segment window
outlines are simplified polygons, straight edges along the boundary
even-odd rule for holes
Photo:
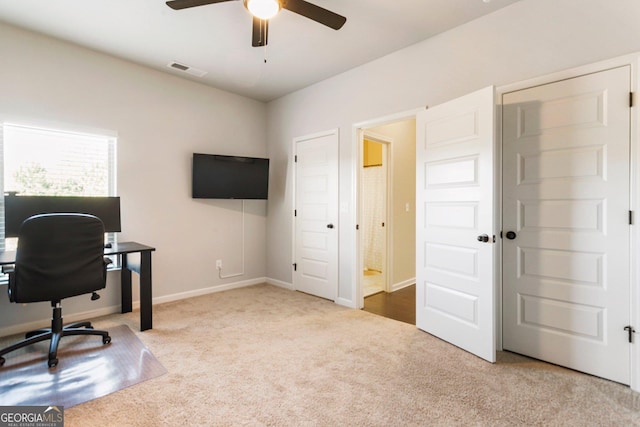
[[[3,193],[16,192],[20,195],[88,196],[115,196],[116,182],[116,138],[112,136],[81,133],[4,123],[0,125],[0,163],[3,169],[0,185]],[[3,197],[0,208],[3,220],[0,226],[0,249],[14,250],[16,246],[16,239],[4,237],[4,214]],[[107,236],[108,241],[113,241],[113,236]]]

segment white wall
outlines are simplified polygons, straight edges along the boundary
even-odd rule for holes
[[[640,50],[640,2],[633,0],[523,0],[492,14],[274,101],[268,105],[268,133],[269,155],[277,169],[272,176],[268,223],[268,277],[291,284],[291,183],[290,150],[292,138],[338,127],[340,131],[340,204],[347,209],[340,216],[340,248],[339,301],[355,303],[353,281],[355,277],[355,253],[350,242],[354,242],[355,224],[353,189],[354,185],[354,145],[352,128],[354,124],[428,105],[434,105],[490,85],[502,85]]]
[[[246,262],[244,276],[220,281],[215,270],[215,259],[222,259],[226,274],[241,272],[242,201],[222,200],[193,200],[190,195],[191,154],[195,152],[257,156],[266,156],[266,105],[262,103],[152,70],[80,47],[0,24],[0,120],[26,122],[91,130],[101,129],[118,133],[118,191],[122,204],[122,240],[135,240],[158,248],[153,255],[153,297],[164,300],[239,281],[264,278],[266,274],[266,201],[246,201]],[[0,288],[0,331],[18,324],[51,318],[47,303],[24,306],[8,303],[5,286]],[[88,297],[73,298],[64,305],[65,315],[97,308],[119,306],[119,282],[116,271],[109,274],[108,286],[99,302],[91,303]]]

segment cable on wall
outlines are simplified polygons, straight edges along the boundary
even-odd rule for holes
[[[220,279],[226,279],[245,275],[245,201],[243,200],[241,201],[242,205],[242,265],[241,272],[227,275],[222,275],[222,270],[223,270],[222,266],[217,267],[218,271],[218,275]]]

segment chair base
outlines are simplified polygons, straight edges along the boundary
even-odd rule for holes
[[[10,346],[0,350],[0,366],[4,365],[5,361],[4,355],[11,352],[38,342],[50,340],[50,344],[48,356],[48,366],[51,368],[57,366],[58,362],[57,354],[59,341],[63,336],[84,335],[101,335],[103,344],[108,344],[112,341],[107,331],[93,329],[90,322],[79,322],[70,324],[64,327],[62,325],[61,308],[58,303],[53,307],[52,327],[29,332],[24,339]]]

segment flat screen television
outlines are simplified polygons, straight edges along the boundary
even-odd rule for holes
[[[267,199],[268,195],[269,167],[269,158],[259,158],[206,154],[194,153],[192,164],[192,198],[232,199]]]
[[[94,215],[103,221],[106,232],[121,232],[120,197],[84,197],[62,196],[19,196],[11,195],[4,197],[5,211],[5,237],[18,237],[21,224],[26,219],[36,214],[51,213],[82,213]]]

